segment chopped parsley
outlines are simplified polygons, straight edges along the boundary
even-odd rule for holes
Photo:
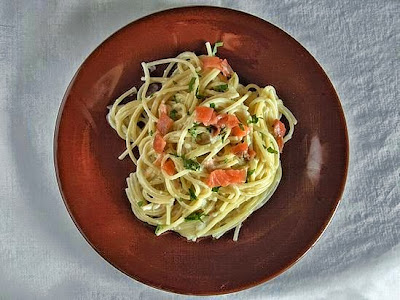
[[[153,131],[151,129],[149,134],[150,134],[151,137],[153,135]]]
[[[223,42],[221,41],[215,43],[212,51],[212,55],[215,56],[217,52],[218,47],[222,47],[223,46]]]
[[[214,187],[212,188],[212,192],[219,192],[220,186],[218,187]]]
[[[194,212],[192,213],[186,217],[185,216],[185,221],[198,221],[196,220],[203,222],[201,218],[201,217],[206,215],[201,212]]]
[[[228,158],[225,158],[224,161],[225,164],[228,163]]]
[[[155,230],[156,235],[162,228],[162,225],[157,225],[157,226]]]
[[[223,144],[224,141],[226,136],[226,132],[225,131],[222,135],[222,136],[221,140]]]
[[[184,168],[187,169],[191,170],[196,171],[200,170],[200,164],[196,161],[186,158],[183,156],[182,156]]]
[[[210,103],[209,107],[210,105],[210,109],[211,108],[215,109],[215,103]]]
[[[197,137],[197,133],[196,130],[198,126],[198,124],[196,123],[194,123],[193,127],[189,129],[188,130],[188,131],[193,138],[196,138]]]
[[[269,153],[277,154],[278,152],[274,149],[272,147],[268,147],[267,150]]]
[[[174,103],[179,103],[179,99],[178,101],[176,94],[174,94],[173,97],[172,101],[176,102]]]
[[[176,114],[178,113],[177,110],[173,109],[174,110],[171,110],[170,114],[170,118],[174,120],[176,120],[176,116],[177,118]]]
[[[190,201],[191,200],[197,200],[197,197],[194,190],[191,188],[189,188]]]
[[[196,98],[200,100],[202,100],[206,98],[204,95],[199,94],[198,88],[197,87],[196,94]]]
[[[247,173],[247,177],[251,176],[255,171],[255,169],[251,169],[253,170],[248,170]]]
[[[200,170],[200,164],[198,162],[191,159],[186,158],[184,155],[180,156],[176,153],[169,153],[169,154],[178,158],[181,157],[183,160],[183,164],[185,169],[187,169],[191,170],[196,171]]]
[[[245,130],[243,124],[239,123],[239,125],[238,125],[241,130],[244,131]]]
[[[138,204],[137,205],[140,207],[142,207],[144,205],[144,201],[140,201],[136,203]]]
[[[228,88],[228,84],[221,84],[223,85],[215,86],[214,89],[215,91],[220,92],[225,92]]]
[[[259,119],[256,115],[252,115],[251,118],[251,120],[248,120],[249,125],[251,123],[257,124],[255,123],[257,123]]]
[[[188,130],[191,136],[195,138],[197,136],[196,127],[191,127],[193,128],[189,128]]]
[[[193,91],[193,86],[195,82],[196,78],[194,77],[192,77],[189,83],[189,92]]]

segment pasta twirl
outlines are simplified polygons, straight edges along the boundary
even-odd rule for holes
[[[233,239],[237,240],[243,221],[253,212],[265,204],[270,198],[279,184],[282,175],[280,156],[283,146],[292,136],[296,119],[279,98],[272,86],[260,87],[254,84],[244,85],[240,84],[238,75],[232,70],[227,61],[215,56],[218,43],[213,48],[206,42],[207,55],[198,56],[192,52],[183,52],[174,58],[164,59],[142,64],[144,74],[143,83],[138,90],[134,87],[116,99],[107,116],[108,122],[126,143],[126,149],[118,159],[129,156],[137,168],[127,179],[126,193],[136,218],[156,227],[156,236],[168,231],[175,231],[189,240],[210,236],[218,238],[235,227]],[[151,76],[151,71],[159,65],[167,65],[163,75],[159,77]],[[283,114],[289,123],[288,134],[280,119]],[[136,100],[121,104],[125,97],[136,95]],[[136,146],[140,154],[137,159],[132,152]],[[154,85],[158,89],[151,94]]]

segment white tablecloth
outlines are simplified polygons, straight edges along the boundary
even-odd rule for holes
[[[0,299],[186,299],[190,298],[153,289],[131,279],[115,269],[100,257],[87,243],[75,227],[66,210],[57,187],[53,163],[53,135],[56,117],[63,94],[75,71],[91,51],[114,31],[137,18],[162,9],[185,5],[188,1],[144,1],[120,0],[83,1],[77,0],[59,1],[3,0],[0,4],[0,185]],[[193,1],[188,4],[210,4],[235,8],[266,19],[289,33],[311,52],[327,72],[338,92],[346,115],[350,140],[350,164],[348,180],[342,202],[328,229],[313,249],[291,269],[270,282],[236,294],[211,298],[216,299],[400,299],[400,108],[400,1],[355,1],[351,0],[333,1],[261,1]]]

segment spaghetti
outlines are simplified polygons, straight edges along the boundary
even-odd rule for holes
[[[215,56],[217,49],[223,43],[216,43],[213,48],[206,42],[207,55],[198,56],[192,52],[183,52],[174,58],[164,59],[142,64],[144,74],[142,86],[138,90],[134,87],[123,94],[114,102],[107,116],[108,122],[126,143],[126,149],[118,159],[129,156],[137,168],[127,179],[126,193],[135,216],[140,220],[156,227],[155,234],[159,235],[167,231],[175,231],[189,240],[210,236],[218,238],[235,227],[233,239],[237,240],[242,223],[253,212],[265,204],[276,190],[282,175],[280,156],[283,146],[292,136],[296,119],[279,98],[272,86],[260,87],[254,84],[240,85],[238,75],[232,70],[227,61]],[[149,75],[157,66],[167,64],[166,69],[160,77]],[[289,125],[288,133],[280,119],[283,114],[288,121]],[[135,94],[137,98],[122,105],[123,100]],[[135,147],[140,152],[137,159],[133,152]],[[159,87],[156,92],[149,92],[155,86]]]

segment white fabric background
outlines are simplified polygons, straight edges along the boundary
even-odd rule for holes
[[[220,299],[400,299],[400,101],[399,97],[400,43],[400,1],[354,1],[350,0],[334,1],[194,1],[78,1],[23,1],[3,0],[0,4],[0,273],[0,299],[186,299],[190,298],[156,290],[132,280],[115,269],[101,258],[86,242],[75,227],[64,206],[57,187],[53,163],[53,134],[57,112],[66,87],[80,64],[95,47],[116,30],[135,19],[159,10],[190,4],[209,4],[232,7],[261,17],[284,29],[309,50],[324,68],[335,86],[342,102],[347,121],[350,140],[350,164],[348,180],[342,202],[328,229],[313,249],[291,269],[269,283],[236,294],[210,298]]]

